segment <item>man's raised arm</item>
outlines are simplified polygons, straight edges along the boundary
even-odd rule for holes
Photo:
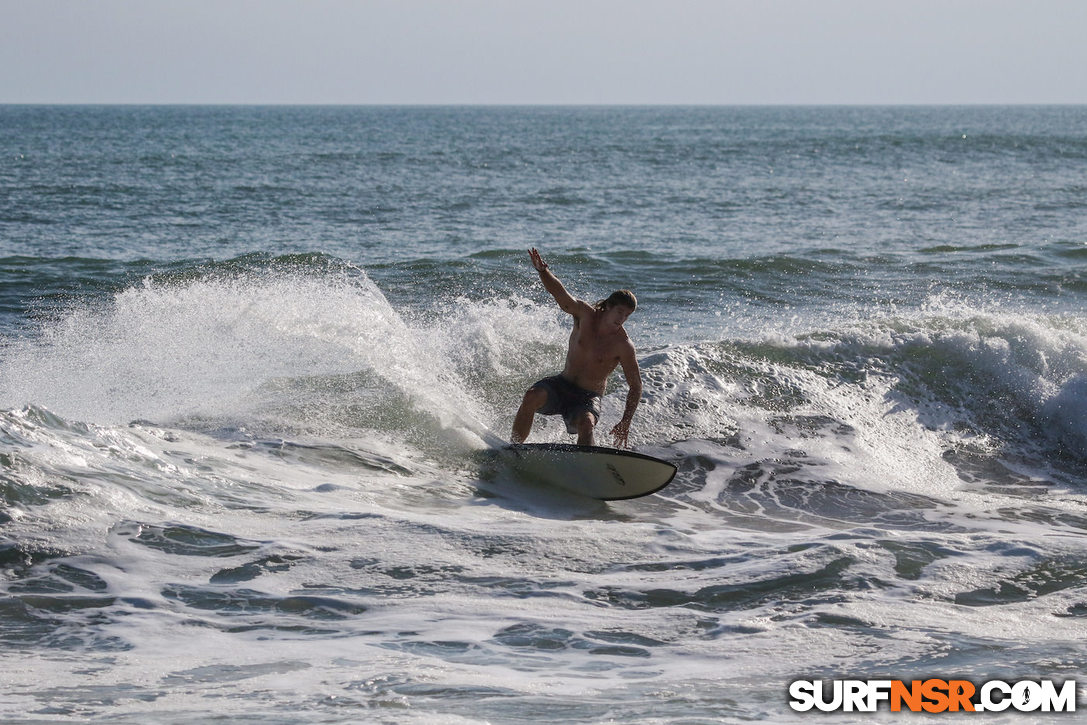
[[[554,298],[562,310],[576,317],[581,313],[592,308],[586,302],[576,299],[569,293],[558,279],[549,269],[536,248],[532,248],[529,252],[533,266],[539,273],[540,278],[545,288]]]

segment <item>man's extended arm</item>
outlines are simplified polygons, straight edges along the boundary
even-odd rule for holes
[[[620,358],[624,375],[628,384],[628,390],[623,418],[612,428],[611,433],[615,438],[617,448],[626,448],[630,425],[641,398],[642,386],[640,371],[633,346],[628,342]]]
[[[554,298],[563,311],[575,316],[589,308],[588,303],[576,299],[569,293],[555,275],[550,271],[548,266],[543,260],[536,248],[532,248],[529,253],[533,266],[539,273],[540,278],[545,288]]]

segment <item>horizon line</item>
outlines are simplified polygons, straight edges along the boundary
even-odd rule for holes
[[[811,108],[950,107],[1087,107],[1087,101],[1071,102],[1064,101],[1056,102],[1013,101],[993,102],[809,102],[737,102],[733,103],[701,102],[614,102],[588,103],[564,102],[309,102],[199,101],[0,101],[0,106],[75,107],[326,107],[358,108],[363,107],[408,108],[476,108],[483,107],[506,108],[760,108],[775,107]]]

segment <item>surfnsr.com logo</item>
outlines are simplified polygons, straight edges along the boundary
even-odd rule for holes
[[[805,712],[815,710],[825,712],[875,712],[885,702],[893,713],[903,711],[935,713],[952,712],[1001,712],[1009,710],[1020,712],[1076,712],[1076,682],[1070,679],[1059,684],[1052,680],[1024,680],[1013,682],[993,680],[977,685],[968,680],[950,679],[904,680],[868,680],[796,680],[789,686],[790,706],[794,711]]]

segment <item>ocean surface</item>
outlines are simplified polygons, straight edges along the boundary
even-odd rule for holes
[[[795,714],[787,704],[794,679],[955,677],[969,680],[1087,677],[1087,107],[593,108],[0,107],[0,716],[5,722],[196,723],[576,723],[869,722],[873,716]],[[569,324],[531,270],[527,248],[536,246],[574,295],[592,301],[629,286],[641,304],[628,324],[646,387],[630,436],[633,449],[675,462],[680,474],[660,495],[606,505],[520,481],[486,452],[505,437],[525,387],[561,368]],[[617,371],[605,400],[600,443],[620,415],[627,386]],[[559,421],[539,418],[533,441],[570,441]],[[1032,721],[1008,711],[985,722]],[[885,710],[876,720],[915,721]]]

